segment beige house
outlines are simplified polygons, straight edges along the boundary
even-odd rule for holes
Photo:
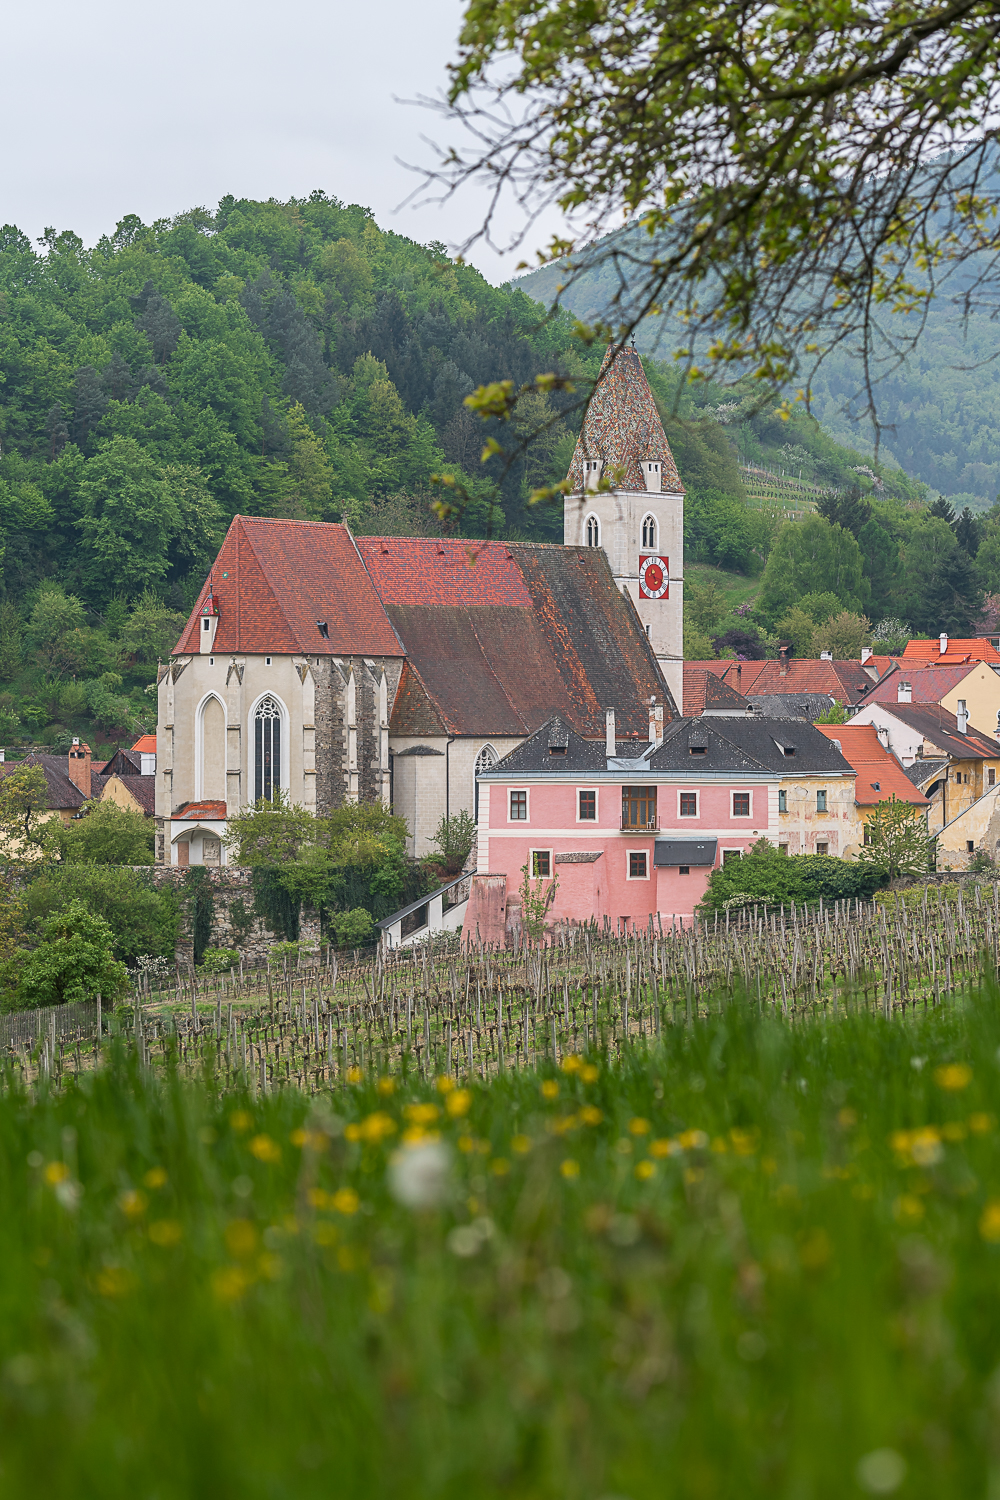
[[[911,781],[929,799],[928,828],[931,832],[941,831],[997,785],[1000,768],[1000,743],[970,727],[964,715],[957,717],[936,704],[915,705],[907,703],[886,704],[868,703],[852,718],[851,725],[874,724],[884,745],[897,756]]]
[[[972,728],[991,737],[997,737],[1000,718],[1000,673],[993,665],[983,661],[966,661],[937,663],[933,660],[908,662],[905,658],[894,663],[891,669],[865,697],[862,707],[874,703],[922,706],[936,704],[957,718],[964,714]]]

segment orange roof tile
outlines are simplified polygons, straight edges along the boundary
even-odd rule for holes
[[[142,736],[131,748],[134,753],[156,754],[156,734],[147,734]]]
[[[986,637],[970,638],[946,638],[946,650],[942,654],[939,640],[912,640],[907,643],[902,659],[907,663],[920,660],[951,665],[963,661],[984,661],[1000,665],[1000,654]]]
[[[172,821],[221,821],[226,819],[227,813],[227,805],[225,801],[209,801],[191,802],[184,805],[172,816]]]
[[[747,710],[747,699],[727,681],[703,668],[685,664],[683,671],[683,718],[697,717],[710,710],[723,710],[736,713]]]
[[[921,807],[928,806],[928,799],[913,786],[896,757],[880,742],[874,725],[815,725],[817,729],[829,739],[839,744],[841,752],[857,773],[855,785],[855,801],[860,806],[871,806],[895,796],[897,800]]]

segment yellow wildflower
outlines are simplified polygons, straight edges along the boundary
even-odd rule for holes
[[[636,1164],[634,1171],[636,1178],[640,1180],[647,1180],[655,1174],[656,1170],[655,1164],[651,1161],[647,1160],[642,1160]]]
[[[567,1179],[576,1179],[580,1174],[580,1165],[575,1159],[565,1159],[560,1166],[560,1171],[562,1176]]]
[[[142,1192],[132,1189],[122,1191],[118,1196],[118,1204],[127,1218],[138,1218],[145,1212],[148,1200]]]
[[[237,1219],[230,1222],[225,1228],[225,1241],[228,1252],[234,1259],[243,1259],[249,1257],[256,1249],[258,1238],[256,1227],[248,1219]]]
[[[358,1084],[362,1082],[363,1078],[363,1072],[359,1067],[353,1066],[348,1068],[346,1076],[348,1082],[354,1084]]]
[[[678,1144],[683,1150],[704,1149],[709,1143],[709,1138],[705,1132],[697,1129],[690,1129],[679,1134],[677,1138]]]
[[[992,1200],[986,1206],[980,1218],[979,1227],[981,1236],[990,1243],[1000,1243],[1000,1200]]]
[[[377,1144],[386,1137],[395,1133],[397,1128],[395,1121],[386,1113],[382,1111],[376,1111],[365,1118],[360,1125],[360,1134],[362,1139],[371,1144]]]
[[[500,1176],[507,1175],[510,1170],[510,1164],[506,1159],[500,1158],[496,1158],[490,1164],[490,1168],[494,1175]]]
[[[972,1079],[972,1070],[967,1064],[948,1064],[935,1070],[934,1078],[939,1087],[948,1091],[960,1091],[966,1088]]]
[[[253,1155],[262,1162],[274,1164],[281,1160],[281,1148],[267,1135],[262,1133],[254,1137],[250,1143],[250,1149]]]
[[[157,1220],[150,1223],[148,1232],[150,1240],[155,1244],[161,1247],[172,1247],[179,1243],[183,1236],[183,1229],[180,1223],[174,1220]]]
[[[436,1086],[438,1090],[442,1095],[446,1095],[453,1091],[456,1087],[455,1079],[448,1075],[442,1075],[437,1078],[436,1082]]]
[[[640,1117],[635,1117],[630,1120],[628,1128],[631,1134],[638,1136],[649,1133],[651,1127],[649,1121]]]
[[[125,1296],[132,1290],[135,1283],[135,1278],[131,1272],[122,1266],[105,1266],[96,1275],[96,1288],[100,1295],[111,1298],[119,1298]]]
[[[460,1151],[467,1154],[473,1152],[476,1147],[476,1142],[474,1137],[467,1134],[462,1134],[458,1139],[457,1144]]]
[[[580,1069],[580,1076],[582,1081],[586,1084],[595,1083],[599,1076],[599,1068],[593,1064],[585,1064]]]
[[[568,1054],[563,1057],[560,1065],[562,1070],[568,1074],[582,1071],[584,1065],[583,1058],[576,1054]]]
[[[734,1151],[739,1155],[753,1155],[757,1149],[759,1138],[759,1132],[756,1128],[744,1129],[733,1127],[729,1133]]]
[[[391,1096],[395,1092],[396,1084],[395,1079],[389,1076],[385,1076],[379,1079],[377,1087],[379,1093],[385,1097]]]
[[[232,1302],[238,1300],[252,1284],[252,1278],[243,1268],[236,1266],[221,1267],[214,1272],[211,1280],[212,1290],[217,1299],[223,1302]]]
[[[518,1154],[525,1154],[530,1151],[532,1143],[530,1138],[526,1135],[522,1134],[518,1134],[513,1137],[511,1141],[511,1147],[514,1152]]]
[[[559,1093],[559,1085],[557,1081],[553,1080],[545,1080],[541,1085],[541,1092],[543,1097],[548,1100],[552,1100],[558,1097]]]
[[[415,1124],[429,1124],[438,1118],[440,1114],[440,1108],[434,1103],[414,1103],[404,1107],[404,1116]]]
[[[168,1180],[168,1176],[165,1170],[161,1167],[155,1167],[146,1172],[143,1180],[145,1185],[151,1189],[157,1189],[163,1187]]]
[[[904,1194],[897,1198],[893,1205],[893,1212],[896,1219],[902,1224],[912,1224],[918,1222],[924,1215],[924,1206],[920,1199],[910,1194]]]
[[[69,1178],[69,1167],[63,1162],[54,1161],[47,1164],[43,1174],[46,1182],[50,1185],[55,1186]]]
[[[357,1192],[353,1188],[345,1187],[338,1190],[329,1200],[329,1206],[342,1215],[350,1216],[357,1212],[360,1202]]]
[[[253,1117],[247,1110],[237,1110],[230,1117],[230,1124],[234,1131],[241,1133],[246,1131],[253,1127]]]
[[[472,1094],[469,1089],[456,1089],[446,1096],[445,1106],[448,1115],[454,1118],[459,1118],[465,1115],[471,1107],[472,1099]]]

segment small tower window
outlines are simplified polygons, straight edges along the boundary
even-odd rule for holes
[[[585,525],[585,533],[586,545],[589,547],[599,547],[601,544],[600,533],[600,524],[598,519],[594,514],[587,517]]]
[[[653,551],[657,550],[657,529],[655,517],[648,514],[643,518],[641,531],[642,541],[642,547]]]

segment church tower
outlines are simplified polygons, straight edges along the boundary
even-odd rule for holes
[[[683,486],[637,350],[626,346],[612,361],[609,349],[581,431],[568,476],[572,487],[564,503],[564,544],[605,548],[617,586],[632,598],[665,679],[678,706],[683,703]]]

